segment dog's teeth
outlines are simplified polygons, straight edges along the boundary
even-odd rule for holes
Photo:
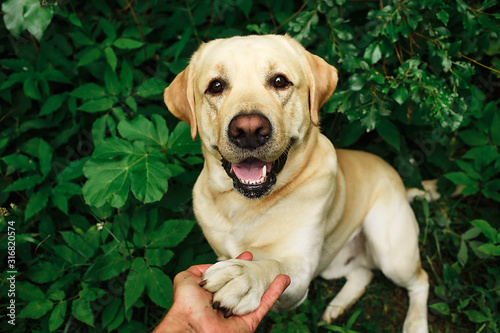
[[[259,185],[264,183],[266,179],[265,177],[262,177],[258,180],[253,180],[239,179],[242,184],[249,185]]]
[[[267,173],[267,167],[265,164],[262,169],[262,178],[265,178]]]

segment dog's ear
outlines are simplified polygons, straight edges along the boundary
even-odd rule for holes
[[[329,64],[321,58],[306,51],[306,55],[309,65],[310,70],[308,74],[309,78],[309,99],[311,120],[314,125],[319,125],[319,111],[322,105],[329,99],[336,87],[338,79],[337,71],[336,68]]]
[[[195,106],[194,87],[194,80],[190,64],[186,69],[177,75],[174,80],[164,91],[164,100],[168,108],[172,114],[189,125],[191,129],[191,135],[194,141],[197,135],[197,127]]]

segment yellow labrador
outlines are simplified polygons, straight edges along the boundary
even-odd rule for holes
[[[201,46],[186,69],[177,76],[164,93],[165,102],[173,114],[190,125],[192,137],[200,135],[205,163],[193,191],[194,211],[205,236],[221,261],[205,272],[205,288],[214,294],[213,303],[237,315],[248,313],[257,308],[263,294],[276,276],[281,273],[290,275],[291,284],[275,305],[274,310],[287,310],[299,305],[306,297],[310,282],[318,275],[326,279],[346,277],[346,284],[326,308],[323,318],[329,324],[359,298],[372,278],[372,269],[379,269],[390,279],[409,291],[409,308],[404,325],[404,332],[427,332],[428,277],[421,265],[418,246],[418,225],[407,199],[406,190],[397,172],[381,159],[369,153],[335,149],[319,128],[319,109],[334,91],[337,83],[337,70],[322,59],[306,51],[298,42],[287,36],[267,35],[214,40]],[[252,251],[254,261],[232,260],[243,251]]]

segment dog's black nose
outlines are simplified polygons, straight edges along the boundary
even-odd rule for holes
[[[239,115],[232,119],[229,125],[228,134],[230,141],[241,148],[248,149],[255,149],[263,145],[268,142],[271,136],[272,128],[270,121],[265,116],[253,114],[254,115]]]

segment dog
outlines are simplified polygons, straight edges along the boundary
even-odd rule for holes
[[[205,162],[193,190],[193,205],[196,218],[219,261],[204,273],[204,288],[213,293],[213,302],[231,314],[242,315],[255,310],[261,302],[261,297],[278,274],[287,274],[291,279],[291,284],[274,305],[273,310],[287,310],[298,306],[306,298],[310,282],[317,276],[327,279],[346,278],[346,283],[326,308],[322,318],[329,324],[338,317],[363,294],[373,275],[372,269],[380,269],[393,283],[408,289],[409,307],[403,327],[403,332],[427,332],[428,276],[421,266],[418,244],[418,224],[407,198],[407,192],[398,173],[379,157],[365,152],[338,149],[319,131],[320,109],[336,88],[338,77],[336,69],[321,58],[309,52],[299,43],[287,35],[268,35],[217,39],[202,45],[194,54],[187,68],[175,77],[164,93],[165,103],[172,114],[189,124],[192,138],[200,136]],[[251,251],[254,261],[231,259],[245,251]]]

